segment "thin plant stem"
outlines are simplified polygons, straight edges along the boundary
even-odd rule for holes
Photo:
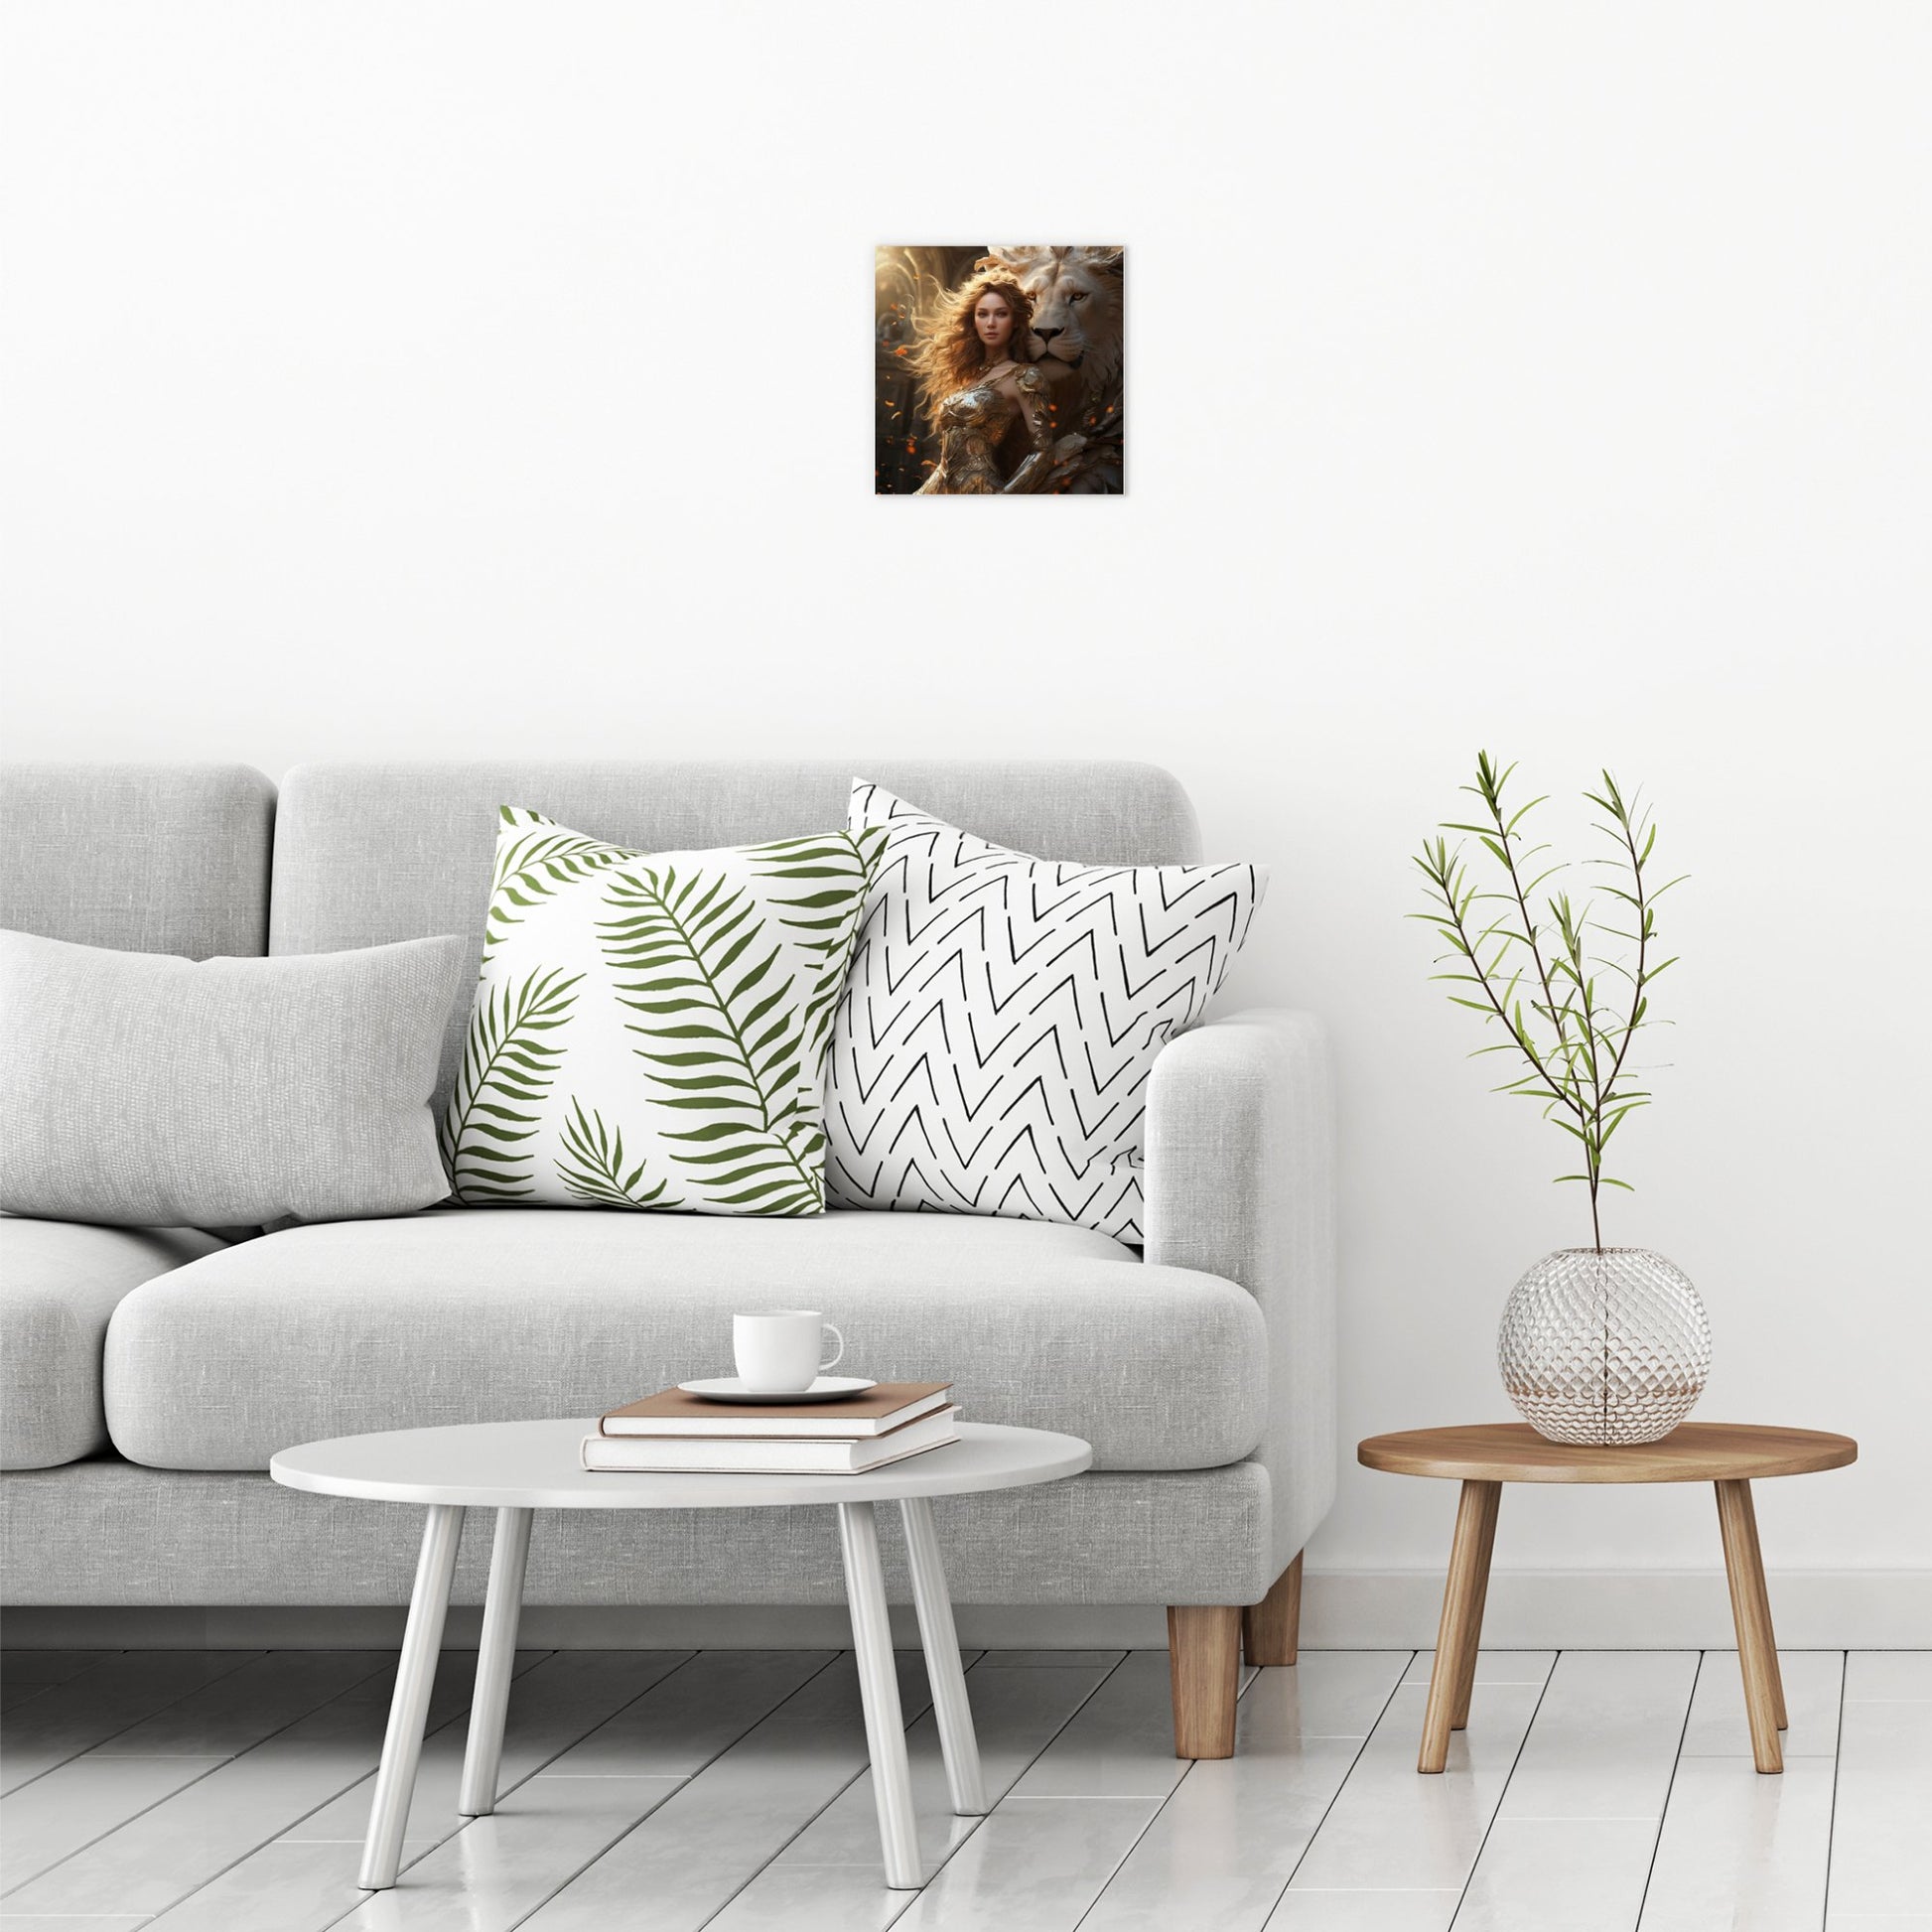
[[[1620,846],[1617,858],[1592,864],[1628,867],[1632,890],[1606,889],[1636,913],[1635,931],[1624,934],[1594,918],[1590,900],[1576,909],[1566,892],[1545,900],[1561,941],[1561,952],[1546,961],[1530,906],[1536,889],[1565,869],[1554,865],[1527,882],[1515,847],[1525,839],[1518,826],[1544,798],[1507,813],[1503,792],[1516,766],[1503,765],[1479,752],[1475,784],[1462,787],[1484,801],[1489,824],[1445,822],[1440,829],[1474,834],[1503,871],[1507,890],[1479,894],[1469,884],[1460,844],[1452,852],[1440,836],[1416,860],[1443,908],[1407,915],[1428,920],[1453,947],[1443,959],[1466,960],[1469,970],[1438,973],[1434,978],[1471,987],[1481,998],[1450,992],[1449,999],[1503,1025],[1510,1041],[1475,1051],[1519,1051],[1530,1070],[1494,1090],[1544,1099],[1544,1115],[1584,1147],[1584,1172],[1556,1177],[1587,1184],[1594,1253],[1603,1254],[1600,1188],[1631,1186],[1604,1172],[1605,1145],[1627,1115],[1650,1102],[1648,1091],[1619,1087],[1633,1035],[1647,1024],[1650,985],[1675,959],[1651,963],[1655,901],[1680,879],[1652,891],[1644,875],[1657,834],[1626,801],[1607,768],[1601,774],[1603,793],[1584,793],[1614,822],[1598,827]],[[1617,960],[1591,959],[1587,937],[1592,928],[1635,942],[1634,971]],[[1632,983],[1627,1018],[1596,998],[1598,976],[1608,970]],[[1481,898],[1500,899],[1513,909],[1522,929],[1512,931],[1504,914],[1473,934],[1468,909]],[[1542,1000],[1530,996],[1527,1020],[1515,988],[1532,966]],[[1530,956],[1498,990],[1511,944],[1523,946]],[[1548,1026],[1554,1038],[1543,1047],[1532,1035],[1532,1021]],[[1481,950],[1492,936],[1501,940],[1494,959],[1485,963]],[[1545,847],[1527,848],[1524,860]]]

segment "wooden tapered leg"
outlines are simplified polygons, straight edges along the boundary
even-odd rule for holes
[[[1303,1555],[1299,1552],[1261,1601],[1242,1610],[1242,1646],[1247,1663],[1258,1666],[1294,1666],[1298,1657],[1303,1566]]]
[[[1233,1756],[1240,1659],[1241,1613],[1239,1606],[1171,1606],[1168,1612],[1175,1756],[1192,1759],[1226,1758]]]
[[[1779,1720],[1782,1715],[1782,1691],[1755,1529],[1754,1514],[1747,1480],[1719,1480],[1715,1485],[1755,1768],[1761,1774],[1778,1774],[1783,1770]]]
[[[1492,1544],[1501,1484],[1493,1481],[1464,1480],[1461,1487],[1436,1654],[1431,1677],[1418,1769],[1423,1774],[1440,1774],[1446,1766],[1449,1743],[1458,1704],[1465,1702],[1465,1680],[1472,1680],[1481,1613],[1486,1590],[1487,1558]]]
[[[1474,1596],[1466,1621],[1464,1648],[1458,1660],[1456,1692],[1452,1708],[1451,1730],[1466,1729],[1471,1699],[1500,1500],[1500,1484],[1490,1484],[1479,1527],[1479,1540],[1474,1560],[1476,1571]]]
[[[1741,1504],[1755,1584],[1759,1614],[1766,1642],[1776,1725],[1780,1732],[1788,1728],[1788,1720],[1781,1680],[1781,1666],[1777,1650],[1754,1511],[1754,1498],[1749,1483],[1742,1484]]]

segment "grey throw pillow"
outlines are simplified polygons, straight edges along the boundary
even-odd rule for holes
[[[0,930],[0,1208],[20,1215],[123,1225],[211,1227],[392,1215],[430,1206],[449,1192],[430,1109],[445,1028],[463,977],[468,944],[454,935],[330,954],[203,960],[95,948]]]

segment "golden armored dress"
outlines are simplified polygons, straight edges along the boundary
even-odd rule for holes
[[[1049,473],[1053,441],[1043,379],[1036,368],[1022,365],[1014,378],[1021,396],[1008,395],[997,383],[983,381],[946,397],[939,408],[939,464],[922,484],[918,493],[1029,493],[1038,490]],[[1029,438],[1032,449],[1008,479],[998,458],[1001,447],[1019,436]]]

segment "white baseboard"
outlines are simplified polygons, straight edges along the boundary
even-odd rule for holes
[[[1734,1640],[1722,1573],[1495,1572],[1488,1594],[1483,1641],[1492,1648],[1727,1648]],[[25,1648],[386,1648],[400,1644],[405,1612],[399,1607],[19,1606],[0,1614],[0,1644]],[[842,1606],[531,1606],[524,1609],[519,1637],[530,1648],[834,1648],[850,1646],[849,1627]],[[1772,1573],[1769,1585],[1780,1646],[1788,1648],[1920,1648],[1932,1646],[1932,1572],[1798,1572]],[[1303,1644],[1311,1649],[1425,1648],[1434,1645],[1443,1576],[1419,1572],[1310,1573],[1305,1588]],[[1161,1647],[1167,1641],[1163,1606],[961,1605],[955,1611],[961,1642],[969,1647],[1065,1649]],[[454,1649],[475,1647],[482,1615],[478,1606],[452,1606],[445,1641]],[[909,1606],[894,1606],[895,1640],[908,1648],[918,1641]]]
[[[1581,1648],[1663,1649],[1730,1647],[1736,1640],[1723,1572],[1496,1572],[1492,1576],[1484,1609],[1483,1642],[1495,1648],[1544,1649]],[[1932,1571],[1772,1571],[1766,1576],[1778,1641],[1783,1648],[1932,1648]],[[1445,1583],[1441,1572],[1311,1573],[1305,1587],[1303,1642],[1311,1648],[1434,1647]]]

